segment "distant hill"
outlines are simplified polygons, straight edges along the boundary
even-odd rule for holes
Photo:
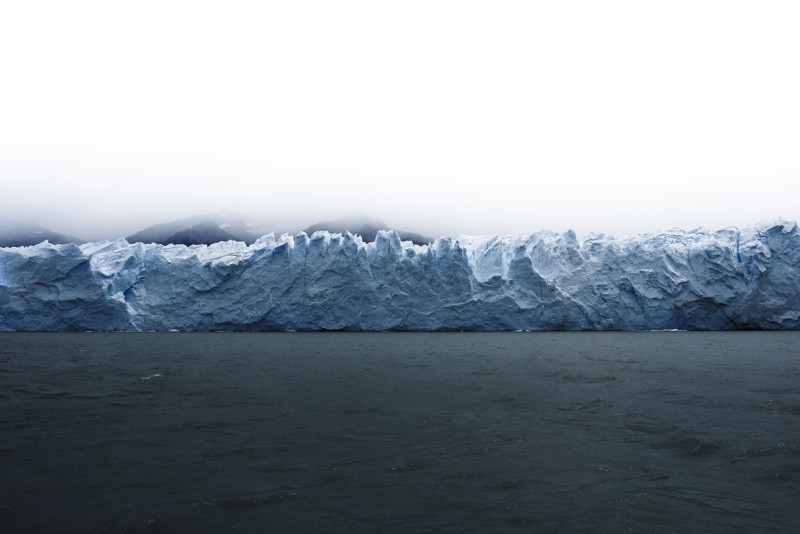
[[[126,237],[129,243],[183,244],[184,245],[211,244],[222,241],[241,241],[249,245],[253,243],[262,235],[275,229],[268,227],[255,227],[236,216],[221,214],[206,214],[153,225]],[[69,235],[52,231],[33,222],[10,221],[6,222],[0,221],[0,247],[31,246],[46,240],[54,244],[74,243],[83,244],[85,240]],[[391,226],[379,220],[360,215],[352,215],[347,217],[321,222],[308,227],[304,230],[309,236],[318,231],[324,230],[334,233],[360,235],[365,242],[373,242],[379,230],[392,230]],[[400,240],[409,241],[419,245],[431,243],[433,239],[417,233],[397,230]],[[295,233],[299,230],[295,229],[287,232]]]
[[[259,237],[248,230],[245,223],[238,218],[222,215],[202,215],[154,225],[125,238],[130,243],[135,243],[180,244],[188,245],[199,244],[210,244],[226,240],[242,241],[249,245],[253,243]]]
[[[232,234],[224,230],[212,221],[204,221],[185,230],[176,233],[164,240],[164,244],[199,245],[208,245],[223,241],[243,241]]]
[[[186,230],[197,223],[202,222],[202,219],[196,218],[188,218],[150,226],[126,238],[129,243],[135,243],[139,242],[146,243],[151,243],[168,244],[167,240],[173,235]]]
[[[0,223],[0,247],[7,247],[30,246],[38,244],[46,240],[53,244],[67,244],[69,243],[80,244],[87,242],[74,236],[58,233],[43,227],[33,222],[27,222],[11,221],[13,222]]]
[[[317,231],[327,231],[333,233],[339,233],[343,234],[349,231],[352,234],[360,235],[365,242],[371,242],[375,240],[379,230],[391,230],[392,228],[382,221],[362,216],[350,216],[330,221],[324,221],[310,226],[303,231],[310,236]],[[434,239],[416,233],[397,230],[398,235],[402,241],[411,241],[416,244],[421,245],[431,243]]]

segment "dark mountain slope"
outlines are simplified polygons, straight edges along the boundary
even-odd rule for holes
[[[327,231],[333,233],[339,233],[343,234],[349,231],[351,234],[360,235],[365,242],[370,242],[374,241],[379,230],[392,230],[390,226],[380,220],[359,216],[351,216],[329,221],[324,221],[310,226],[303,231],[309,235],[317,231]],[[421,245],[431,243],[433,239],[412,232],[398,231],[397,232],[401,240],[407,241],[411,241],[416,244]]]
[[[16,221],[0,224],[0,247],[7,247],[30,246],[40,243],[46,240],[53,244],[65,244],[69,243],[82,244],[86,241],[76,237],[52,231],[33,222],[21,222]]]
[[[249,245],[253,243],[259,236],[248,231],[244,222],[237,218],[223,215],[202,215],[154,225],[146,228],[126,238],[129,243],[140,242],[144,243],[173,244],[210,244],[215,242],[229,240],[242,241]]]
[[[196,224],[185,230],[176,233],[165,239],[163,244],[180,244],[189,246],[194,245],[208,245],[222,241],[243,241],[232,234],[224,230],[212,221],[205,221]]]

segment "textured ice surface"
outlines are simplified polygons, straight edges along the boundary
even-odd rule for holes
[[[381,232],[374,243],[364,243],[358,236],[322,233],[263,237],[249,247],[237,241],[204,246],[129,244],[124,240],[77,245],[50,245],[0,249],[0,330],[544,330],[743,329],[796,329],[800,327],[800,236],[795,222],[779,221],[754,227],[685,232],[680,230],[618,238],[593,234],[579,243],[574,233],[541,232],[525,236],[441,238],[428,247],[400,241],[395,232]]]

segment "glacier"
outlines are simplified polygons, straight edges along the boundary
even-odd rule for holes
[[[800,236],[796,222],[781,220],[740,228],[676,230],[620,237],[592,234],[579,242],[574,232],[555,233],[547,231],[515,236],[466,236],[439,239],[427,246],[401,241],[396,232],[380,231],[375,241],[367,244],[358,235],[321,233],[262,237],[250,246],[234,241],[194,246],[129,243],[123,239],[78,245],[42,243],[31,247],[0,248],[0,330],[7,331],[306,331],[329,330],[375,331],[394,330],[423,331],[446,330],[499,331],[528,330],[664,330],[798,329],[800,325]]]

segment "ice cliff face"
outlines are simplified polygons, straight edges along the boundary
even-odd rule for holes
[[[579,243],[573,233],[541,232],[527,236],[442,238],[427,247],[401,241],[395,232],[381,232],[374,243],[365,244],[359,237],[322,232],[280,237],[264,236],[249,247],[237,241],[200,246],[130,244],[123,240],[80,245],[49,245],[0,249],[0,330],[514,330],[779,329],[800,329],[800,237],[796,223],[781,221],[755,227],[689,232],[676,231],[620,238],[593,235]]]

